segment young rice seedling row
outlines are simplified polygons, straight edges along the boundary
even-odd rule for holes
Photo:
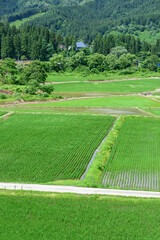
[[[116,188],[146,189],[156,190],[160,190],[160,132],[160,119],[148,118],[132,118],[126,119],[120,131],[116,142],[113,148],[109,159],[106,163],[105,169],[105,173],[103,177],[102,183],[105,187]]]

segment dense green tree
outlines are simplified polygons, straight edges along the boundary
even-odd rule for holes
[[[2,34],[1,41],[1,58],[4,59],[7,57],[6,46],[5,36],[3,35]]]
[[[125,69],[131,66],[132,62],[128,60],[128,57],[127,59],[126,54],[122,54],[124,55],[121,55],[117,61],[118,68],[121,69]]]
[[[49,62],[51,69],[52,70],[57,71],[57,72],[61,70],[64,70],[65,66],[65,60],[64,56],[60,54],[58,55],[59,54],[55,54],[50,58]]]
[[[153,55],[149,57],[148,56],[147,62],[148,68],[152,71],[157,71],[158,66],[156,65],[160,63],[160,60],[158,56],[157,55]]]
[[[108,54],[105,61],[105,67],[106,65],[105,69],[110,70],[118,69],[117,68],[117,57],[115,55],[109,54]]]
[[[16,64],[14,60],[9,58],[6,58],[6,59],[0,62],[0,78],[1,82],[7,84],[11,84],[16,82],[17,75],[17,71]]]
[[[47,74],[44,68],[42,63],[41,62],[36,60],[36,61],[30,63],[24,70],[23,75],[24,73],[24,78],[26,82],[27,83],[34,80],[38,82],[39,83],[44,83],[47,77]]]
[[[52,84],[44,84],[46,85],[42,85],[40,86],[40,90],[42,90],[42,91],[47,93],[50,94],[54,91],[54,85]]]
[[[81,51],[77,53],[71,57],[70,62],[70,67],[72,67],[74,69],[80,65],[86,65],[87,64],[87,60],[84,52],[82,51]]]
[[[9,26],[4,23],[0,23],[0,55],[2,59],[3,59],[9,56],[9,57],[18,59],[22,59],[22,55],[24,59],[40,60],[44,61],[49,60],[49,59],[53,54],[58,52],[58,44],[56,35],[54,32],[50,32],[47,28],[39,28],[28,26],[23,26],[22,28],[18,29]],[[72,56],[75,51],[76,51],[75,46],[75,39],[73,36],[69,37],[68,36],[69,42],[74,41],[71,43],[72,49]]]
[[[126,48],[121,46],[117,46],[117,47],[112,48],[110,52],[111,54],[116,56],[118,58],[122,55],[127,54],[127,49]]]
[[[88,57],[88,65],[90,69],[96,68],[97,69],[100,71],[103,71],[104,69],[104,64],[105,56],[101,54],[97,53],[95,53],[95,54]]]

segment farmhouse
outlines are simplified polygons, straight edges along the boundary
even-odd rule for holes
[[[82,42],[76,42],[76,50],[81,50],[79,49],[84,48],[88,46],[86,45]]]

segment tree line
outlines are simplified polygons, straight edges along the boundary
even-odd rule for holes
[[[48,61],[53,54],[63,52],[63,56],[73,56],[76,52],[76,37],[72,35],[71,36],[58,34],[52,31],[45,27],[37,27],[28,25],[22,27],[18,30],[15,26],[11,26],[6,22],[4,23],[0,23],[0,58],[4,59],[8,57],[18,60],[33,60]],[[159,38],[155,44],[140,40],[140,39],[128,34],[120,34],[116,35],[110,34],[106,34],[102,35],[98,34],[95,38],[90,46],[92,53],[99,53],[105,55],[110,54],[112,48],[119,46],[126,48],[128,53],[134,54],[138,57],[145,58],[150,55],[158,55],[160,58],[160,40]],[[62,48],[60,49],[61,44]]]
[[[145,41],[141,41],[140,39],[128,34],[120,34],[116,35],[110,34],[102,36],[99,33],[95,38],[94,42],[93,47],[94,52],[100,53],[105,55],[109,54],[112,48],[118,46],[122,46],[126,48],[129,53],[134,54],[139,57],[143,57],[144,59],[147,55],[151,55],[155,54],[159,56],[160,58],[160,39],[157,39],[156,43],[150,43]]]
[[[75,38],[72,36],[67,36],[63,37],[61,34],[57,34],[57,36],[54,32],[50,32],[48,28],[41,27],[23,26],[22,28],[18,29],[14,26],[11,27],[7,22],[5,23],[0,23],[0,58],[4,59],[8,57],[11,58],[26,60],[26,59],[30,60],[30,59],[34,60],[39,59],[37,60],[45,61],[49,59],[53,54],[58,52],[60,50],[59,47],[60,44],[64,44],[67,46],[72,45],[74,50],[75,48]]]

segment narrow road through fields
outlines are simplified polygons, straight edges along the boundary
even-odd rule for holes
[[[28,184],[8,183],[2,183],[1,181],[0,185],[0,189],[15,190],[26,190],[31,191],[50,192],[65,193],[69,193],[93,195],[97,194],[102,195],[122,196],[131,197],[154,198],[160,198],[160,192],[143,191],[127,190],[108,189],[94,188],[79,187],[69,186],[50,185],[32,184]]]

